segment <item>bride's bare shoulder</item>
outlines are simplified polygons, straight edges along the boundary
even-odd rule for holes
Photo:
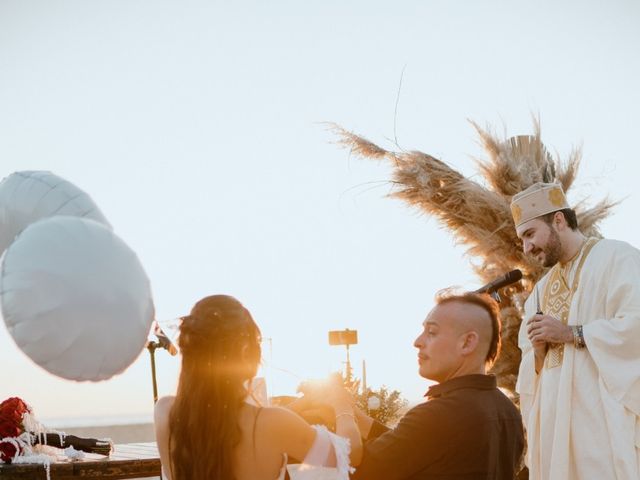
[[[315,431],[304,419],[294,412],[285,408],[279,407],[266,407],[262,409],[258,422],[262,425],[259,431],[261,438],[269,438],[269,443],[277,450],[279,454],[284,453],[291,457],[298,459],[303,459],[311,447],[315,437]]]
[[[282,407],[264,407],[261,409],[260,416],[264,415],[266,418],[275,420],[280,421],[293,421],[302,420],[300,416],[296,413],[289,409]]]

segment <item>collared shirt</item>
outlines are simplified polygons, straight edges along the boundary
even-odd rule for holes
[[[497,387],[495,377],[491,375],[468,375],[454,378],[430,388],[427,393],[428,401],[413,408],[403,417],[394,429],[390,430],[378,423],[374,423],[369,435],[370,441],[366,444],[362,462],[351,479],[356,480],[425,480],[444,479],[448,480],[513,479],[519,468],[524,446],[524,436],[521,416],[517,408]]]

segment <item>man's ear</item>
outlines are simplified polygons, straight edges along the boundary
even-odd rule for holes
[[[567,225],[567,223],[563,213],[560,211],[556,211],[553,217],[553,223],[557,230],[564,229]]]
[[[469,355],[475,352],[478,346],[479,342],[479,336],[477,332],[472,330],[473,331],[466,332],[463,336],[463,340],[461,348],[461,353],[464,355]]]

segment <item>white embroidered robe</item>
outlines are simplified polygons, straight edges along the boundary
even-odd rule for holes
[[[528,449],[526,462],[529,467],[531,480],[615,479],[620,480],[640,479],[640,251],[624,242],[612,240],[600,240],[587,256],[580,274],[579,283],[572,300],[568,320],[568,325],[582,325],[587,348],[577,350],[570,343],[565,344],[562,365],[554,368],[543,367],[540,374],[536,374],[533,350],[526,331],[526,321],[537,312],[535,288],[527,300],[519,338],[522,359],[516,389],[520,395],[522,412],[527,432]],[[542,298],[548,274],[537,285],[538,296]],[[573,282],[575,268],[569,271],[569,286]]]

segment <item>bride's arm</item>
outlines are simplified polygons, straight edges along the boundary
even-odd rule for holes
[[[263,414],[264,421],[268,423],[264,434],[271,436],[269,440],[274,442],[282,448],[283,452],[301,462],[308,461],[315,465],[336,466],[336,453],[333,444],[327,446],[323,449],[319,444],[325,440],[317,434],[316,430],[297,414],[287,409],[281,408],[267,408]],[[362,455],[362,445],[354,414],[350,407],[345,406],[342,410],[337,411],[336,426],[336,434],[349,439],[350,447],[350,454],[349,458],[351,465],[358,465]],[[315,454],[311,460],[309,454],[314,446],[312,453],[325,452],[320,459]]]
[[[313,445],[316,435],[316,431],[303,419],[295,413],[284,408],[276,407],[269,407],[263,409],[260,419],[264,426],[263,433],[266,437],[264,442],[278,447],[281,452],[299,461],[303,460]]]
[[[363,449],[362,444],[362,437],[359,429],[351,396],[344,389],[344,396],[337,398],[331,398],[330,402],[334,409],[336,417],[335,421],[336,429],[336,434],[342,437],[349,439],[350,445],[350,462],[353,467],[357,466],[361,463]]]
[[[374,425],[374,420],[363,412],[362,410],[356,407],[354,412],[356,417],[358,428],[360,432],[362,439],[368,439],[373,425]]]
[[[303,397],[295,402],[294,408],[301,412],[309,408],[316,408],[322,405],[334,415],[333,421],[326,419],[328,424],[334,424],[336,434],[349,440],[349,457],[351,466],[356,466],[360,464],[363,454],[362,435],[359,429],[357,414],[357,408],[352,394],[340,382],[335,380],[328,382],[304,384],[300,389],[305,393]]]

